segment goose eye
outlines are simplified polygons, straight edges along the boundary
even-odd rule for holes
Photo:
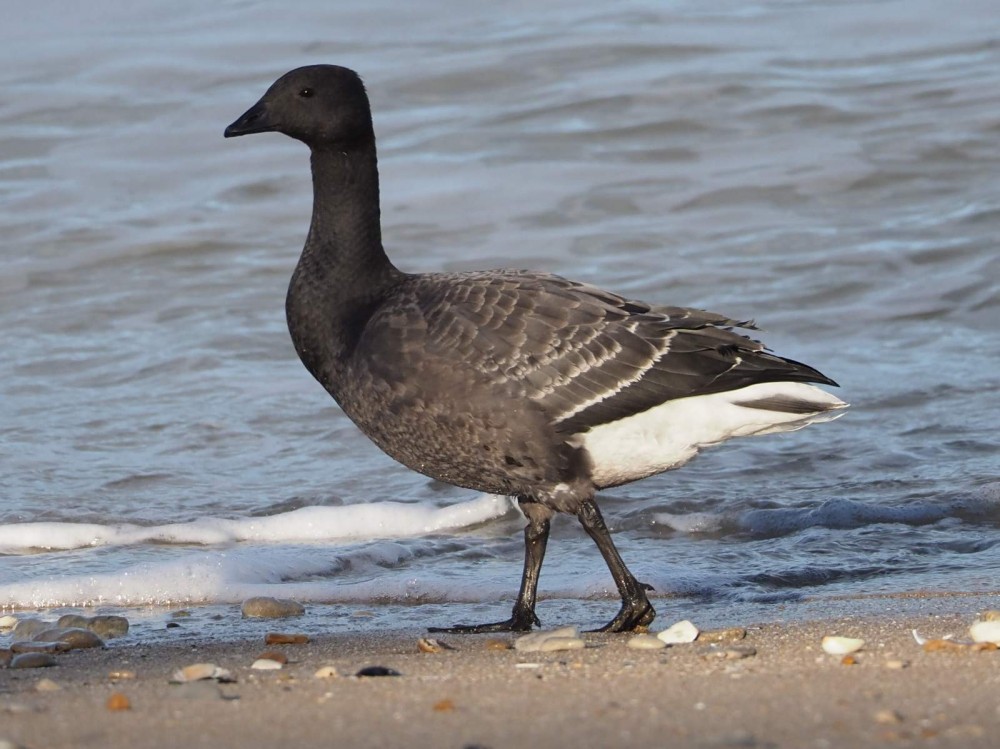
[[[314,89],[306,87],[300,90],[298,96],[305,98],[311,98],[314,94]]]

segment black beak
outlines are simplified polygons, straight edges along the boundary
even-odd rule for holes
[[[223,136],[227,138],[256,133],[273,131],[277,129],[277,125],[271,122],[268,116],[267,109],[263,101],[259,101],[225,129]]]

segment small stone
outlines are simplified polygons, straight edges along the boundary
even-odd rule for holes
[[[574,625],[553,630],[536,632],[517,638],[514,643],[514,649],[521,652],[551,652],[568,650],[583,649],[586,644],[584,640],[579,638],[577,629]]]
[[[484,649],[492,651],[499,651],[510,650],[513,646],[509,641],[495,638],[485,640],[484,645]]]
[[[62,687],[56,682],[47,678],[41,678],[35,685],[35,690],[38,692],[53,692],[62,690]]]
[[[241,607],[241,613],[244,618],[282,618],[304,615],[305,607],[299,602],[289,599],[280,599],[269,597],[254,597],[244,601]]]
[[[235,681],[229,671],[211,663],[195,663],[184,667],[175,672],[171,679],[171,683],[184,683],[212,679],[221,682],[229,683]]]
[[[72,649],[68,643],[62,642],[46,642],[18,641],[11,644],[11,651],[14,653],[47,653],[54,654],[68,651]]]
[[[358,677],[376,677],[397,676],[401,676],[400,672],[388,667],[380,666],[369,666],[361,669],[354,675]]]
[[[735,645],[718,650],[718,656],[726,660],[738,660],[756,656],[757,652],[755,647],[746,645],[742,646],[736,646]]]
[[[666,648],[667,644],[655,636],[644,634],[639,634],[629,639],[626,643],[627,648],[642,650],[653,650]]]
[[[308,636],[304,634],[268,633],[265,637],[265,644],[270,645],[289,645],[306,644],[310,641]]]
[[[104,641],[97,635],[88,629],[76,628],[63,628],[55,627],[43,631],[35,635],[33,642],[57,642],[66,643],[72,649],[83,649],[97,647],[104,647]]]
[[[90,618],[86,628],[98,635],[103,639],[111,639],[123,636],[128,633],[130,625],[128,619],[122,616],[112,615],[98,615]]]
[[[109,697],[106,703],[107,709],[111,711],[126,711],[131,709],[131,704],[129,698],[121,692],[114,692]]]
[[[419,638],[417,642],[417,647],[420,652],[435,654],[443,652],[445,650],[454,650],[455,648],[442,641],[432,638]]]
[[[251,669],[260,670],[278,670],[283,667],[283,663],[269,658],[259,658],[251,664]]]
[[[432,709],[436,712],[449,712],[455,710],[455,704],[451,699],[445,698],[434,704]]]
[[[67,614],[60,617],[56,622],[56,626],[62,628],[81,628],[85,629],[88,628],[89,618],[78,614]]]
[[[697,638],[700,643],[718,643],[734,641],[745,639],[747,633],[746,628],[736,627],[722,629],[703,631],[699,633]]]
[[[887,669],[894,670],[901,670],[908,667],[909,663],[905,661],[896,659],[891,659],[886,661],[885,666]]]
[[[17,621],[13,629],[12,636],[14,639],[25,640],[33,639],[35,635],[45,630],[53,628],[53,624],[37,618],[25,618]]]
[[[109,672],[108,677],[112,682],[127,680],[131,680],[136,678],[136,672],[129,670],[118,670]]]
[[[4,615],[0,617],[0,632],[6,632],[12,630],[16,625],[18,621],[17,617],[13,615]]]
[[[331,665],[327,665],[318,669],[314,674],[314,678],[322,679],[338,678],[339,673],[335,667]]]
[[[191,616],[191,612],[187,610],[178,610],[171,613],[170,616],[175,619],[180,618],[187,618]]]
[[[1000,644],[1000,620],[982,620],[974,622],[969,629],[970,636],[974,642]]]
[[[821,646],[824,652],[833,655],[845,655],[856,652],[864,646],[864,640],[853,638],[837,636],[825,636],[821,642]]]
[[[264,659],[271,660],[283,665],[288,663],[288,659],[286,655],[277,651],[267,651],[257,656],[257,660]]]
[[[890,709],[882,709],[875,712],[873,716],[875,722],[885,725],[894,725],[902,723],[903,721],[901,714],[894,710]]]
[[[982,613],[981,620],[984,621],[1000,621],[1000,610],[989,610]]]
[[[853,655],[849,654],[843,656],[841,660],[841,664],[845,666],[853,666],[858,664],[858,659]]]
[[[175,629],[183,627],[180,623],[174,621],[170,621],[165,623],[165,629]]]
[[[13,656],[8,668],[15,669],[39,668],[55,666],[57,662],[55,658],[51,655],[46,653],[23,653]]]
[[[672,625],[668,628],[658,633],[657,637],[666,644],[684,644],[694,642],[698,637],[700,633],[698,629],[693,623],[688,620],[682,620]]]

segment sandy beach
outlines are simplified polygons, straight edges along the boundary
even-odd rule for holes
[[[746,631],[746,638],[713,644],[700,641],[651,651],[627,648],[629,635],[585,634],[585,650],[537,653],[498,649],[497,640],[513,642],[514,636],[448,636],[440,638],[457,649],[428,654],[417,649],[420,630],[312,637],[308,644],[269,646],[262,641],[144,644],[116,638],[107,649],[60,654],[56,668],[0,670],[0,739],[29,748],[257,746],[432,747],[758,747],[995,746],[1000,724],[1000,651],[961,649],[927,652],[912,636],[966,638],[969,624],[995,601],[995,596],[915,597],[927,613],[915,613],[912,599],[901,616],[892,615],[895,599],[878,600],[866,608],[883,611],[816,621],[761,624],[730,622]],[[182,666],[210,662],[230,671],[235,681],[170,684],[171,675]],[[848,660],[822,652],[821,641],[825,634],[864,638],[865,646]],[[264,651],[281,651],[289,660],[282,669],[266,671],[249,668]],[[398,676],[356,678],[353,674],[372,665],[399,671]],[[295,620],[269,622],[270,631],[295,633]],[[318,679],[316,671],[329,664],[340,675]]]

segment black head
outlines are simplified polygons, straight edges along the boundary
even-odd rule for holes
[[[261,132],[277,131],[304,142],[312,148],[335,147],[344,149],[374,141],[369,102],[361,79],[354,70],[334,65],[314,65],[294,69],[276,80],[259,101],[225,130],[225,138]]]

